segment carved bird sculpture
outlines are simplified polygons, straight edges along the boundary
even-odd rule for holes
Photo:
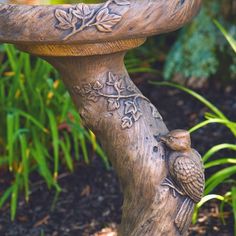
[[[185,197],[183,202],[178,211],[177,215],[175,219],[175,223],[181,235],[183,235],[187,230],[191,221],[191,217],[194,209],[194,205],[200,201],[203,195],[205,179],[204,176],[204,169],[201,158],[200,154],[195,150],[191,148],[191,141],[189,132],[184,130],[173,130],[166,135],[161,137],[161,141],[169,148],[167,163],[168,163],[169,175],[164,181],[161,185],[170,187],[173,193],[174,197],[176,197],[176,193],[180,194],[181,196]]]

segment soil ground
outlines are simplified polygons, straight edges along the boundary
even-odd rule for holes
[[[73,174],[68,173],[62,170],[59,179],[59,183],[63,190],[60,195],[56,195],[54,190],[48,191],[47,186],[35,177],[31,187],[32,192],[29,203],[26,203],[21,196],[15,223],[10,221],[9,211],[9,203],[0,212],[0,236],[111,236],[115,236],[117,227],[120,221],[122,198],[116,176],[113,170],[106,171],[99,158],[95,157],[92,165],[88,166],[80,163]],[[144,93],[157,107],[161,113],[169,129],[181,128],[188,129],[203,119],[203,116],[207,109],[194,99],[187,95],[175,89],[150,85],[145,80],[135,80],[136,83]],[[226,224],[224,225],[220,219],[219,208],[215,200],[201,208],[197,224],[192,226],[189,232],[190,236],[202,235],[209,236],[233,236],[233,216],[227,208],[224,213]],[[215,82],[200,91],[229,117],[233,120],[236,120],[236,87],[228,86],[218,86]],[[205,152],[211,147],[222,142],[235,142],[234,138],[227,129],[220,125],[213,124],[196,132],[192,135],[193,145],[198,149],[201,154]],[[216,191],[223,194],[228,188],[224,185]],[[229,152],[222,152],[218,155],[224,156],[231,155]],[[206,173],[207,176],[211,175],[214,170],[211,170]],[[7,178],[3,178],[0,172],[0,177],[1,181]]]

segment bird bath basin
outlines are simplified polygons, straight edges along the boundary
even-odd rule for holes
[[[59,71],[85,125],[94,131],[111,161],[118,175],[124,196],[122,220],[119,230],[119,236],[185,235],[191,219],[191,210],[178,223],[176,219],[180,208],[185,207],[186,196],[179,194],[173,194],[173,190],[164,180],[171,174],[167,163],[168,153],[172,151],[157,138],[169,133],[160,114],[147,98],[143,96],[130,79],[123,62],[124,55],[127,51],[143,44],[148,36],[169,32],[180,28],[192,19],[198,11],[200,6],[200,0],[117,0],[98,1],[94,0],[81,1],[41,0],[11,0],[7,3],[0,0],[0,43],[13,43],[21,50],[41,57],[49,62]]]

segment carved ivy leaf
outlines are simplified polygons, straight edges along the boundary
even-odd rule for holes
[[[153,104],[150,104],[151,109],[153,117],[157,119],[162,119],[162,117],[156,108]]]
[[[6,11],[10,8],[10,5],[4,4],[0,4],[0,13],[4,13]]]
[[[68,14],[66,11],[60,9],[56,9],[55,14],[55,16],[59,22],[58,25],[56,25],[57,28],[65,30],[68,29],[73,28],[75,23],[76,23],[77,20],[73,17],[72,11],[70,10]]]
[[[81,89],[80,86],[73,86],[73,88],[72,89],[75,94],[80,94],[81,93]]]
[[[72,10],[72,14],[79,19],[87,19],[91,17],[94,13],[94,10],[91,10],[88,5],[82,3],[82,4],[77,5],[75,8],[75,9]]]
[[[101,90],[103,88],[103,84],[102,84],[98,81],[93,85],[93,89],[97,90]]]
[[[116,4],[121,6],[130,5],[130,1],[128,0],[114,0],[114,1]]]
[[[121,16],[116,14],[110,14],[108,8],[105,8],[98,13],[96,17],[96,26],[99,31],[104,32],[110,32],[112,31],[112,27],[116,25],[121,19]]]
[[[133,118],[135,122],[138,121],[143,114],[142,113],[139,109],[134,115],[133,113]]]
[[[88,94],[88,98],[87,96],[88,100],[95,102],[97,102],[99,100],[99,96],[96,91],[92,91]]]
[[[133,124],[132,117],[131,117],[126,116],[122,118],[122,125],[121,123],[122,129],[124,129],[131,128]]]
[[[135,87],[133,85],[129,85],[127,88],[128,91],[133,92],[135,91]]]
[[[107,85],[114,86],[115,82],[119,79],[118,76],[115,75],[110,72],[109,71],[108,77],[106,83]]]
[[[109,98],[108,101],[108,111],[113,111],[119,109],[120,105],[119,101],[115,99],[111,98]]]
[[[83,86],[85,93],[90,93],[92,91],[92,87],[91,84],[86,84],[85,86],[84,84],[84,88]]]
[[[136,104],[132,101],[126,101],[124,102],[125,108],[125,114],[129,114],[129,113],[133,114],[137,113],[138,109],[137,111],[137,107]]]
[[[125,83],[123,79],[121,79],[116,82],[117,88],[119,88],[122,92],[125,88]]]

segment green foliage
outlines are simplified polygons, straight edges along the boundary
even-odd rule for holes
[[[125,65],[129,73],[147,73],[160,74],[160,73],[153,65],[158,59],[158,53],[155,40],[151,39],[148,39],[148,42],[135,50],[132,50],[128,52],[125,58]]]
[[[230,33],[232,36],[236,35],[236,27],[234,23],[230,23],[231,20],[226,19],[230,13],[227,13],[227,17],[224,17],[222,5],[231,5],[230,1],[222,1],[224,0],[216,1],[209,0],[204,2],[202,9],[196,19],[191,24],[180,31],[180,34],[176,42],[168,55],[164,70],[164,77],[168,80],[172,78],[176,75],[181,75],[184,79],[192,77],[199,78],[208,78],[213,75],[220,74],[222,79],[236,79],[236,59],[226,42],[213,22],[215,18],[219,19],[228,28]],[[229,66],[231,70],[228,70]],[[227,71],[224,71],[226,67]],[[235,13],[233,17],[235,18]]]
[[[221,200],[221,211],[223,211],[225,203],[231,206],[235,219],[235,234],[236,232],[236,183],[233,178],[236,174],[236,144],[234,143],[230,144],[226,143],[222,143],[215,146],[206,152],[202,159],[206,170],[213,167],[218,166],[218,171],[210,176],[206,181],[205,190],[205,197],[197,204],[193,218],[193,221],[196,222],[199,208],[207,202],[213,199]],[[189,94],[195,98],[207,107],[210,111],[205,114],[205,121],[202,122],[189,130],[191,132],[195,131],[211,123],[217,123],[224,126],[228,128],[232,135],[236,138],[236,122],[231,120],[225,115],[215,106],[201,95],[191,90],[180,85],[168,82],[164,82],[158,83],[153,81],[152,84],[156,84],[164,86],[170,86],[181,90]],[[228,183],[230,189],[222,196],[218,194],[210,194],[220,185]],[[234,157],[226,157],[214,158],[215,154],[224,149],[229,149],[234,151]]]
[[[28,202],[30,194],[30,180],[33,172],[38,172],[49,188],[54,187],[56,191],[60,191],[60,187],[57,182],[58,173],[61,165],[65,165],[69,171],[73,171],[75,160],[81,160],[82,156],[86,164],[89,163],[87,145],[89,142],[103,161],[106,167],[110,167],[103,151],[97,143],[94,134],[82,126],[81,120],[74,107],[71,100],[62,83],[59,79],[58,73],[47,63],[40,59],[33,59],[28,54],[19,52],[10,45],[4,45],[5,59],[0,67],[0,121],[1,125],[0,134],[0,166],[1,172],[7,166],[13,178],[12,184],[0,197],[0,208],[10,197],[11,205],[11,216],[12,220],[15,218],[18,199],[21,190],[24,190],[25,198]]]
[[[220,30],[223,34],[234,51],[236,54],[236,41],[225,29],[218,21],[214,20],[214,22],[216,25]]]

